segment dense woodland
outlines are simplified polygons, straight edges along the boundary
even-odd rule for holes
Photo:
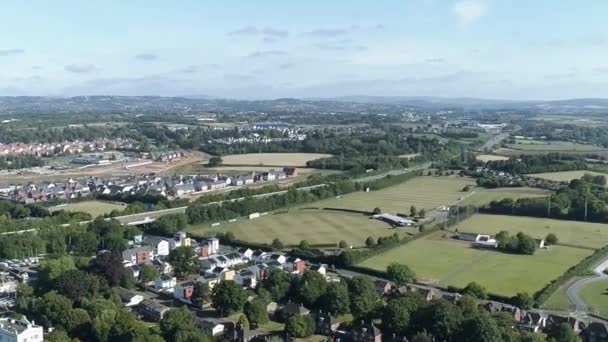
[[[39,166],[43,166],[45,162],[41,159],[32,155],[8,155],[6,156],[0,156],[0,170],[4,169],[7,170],[26,168],[34,167]]]

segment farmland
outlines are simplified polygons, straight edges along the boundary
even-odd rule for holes
[[[585,174],[589,174],[595,176],[601,175],[606,176],[606,174],[601,173],[597,172],[582,170],[576,171],[551,172],[544,173],[530,174],[528,176],[540,178],[549,180],[554,181],[564,181],[568,182],[574,179],[578,179],[582,178]]]
[[[360,266],[383,270],[392,262],[400,262],[408,265],[415,271],[420,281],[443,286],[452,286],[463,287],[473,281],[477,282],[493,293],[509,296],[522,291],[534,293],[584,258],[593,252],[587,249],[559,246],[555,246],[549,249],[538,250],[534,255],[522,255],[508,254],[493,250],[484,250],[471,248],[470,244],[442,236],[443,232],[438,232],[429,236],[398,247],[364,261]]]
[[[496,161],[502,161],[507,160],[510,158],[503,156],[494,155],[486,154],[481,154],[483,155],[478,155],[477,154],[476,159],[483,162]]]
[[[369,219],[366,215],[352,213],[306,209],[292,209],[285,213],[271,213],[266,216],[250,220],[246,219],[231,223],[225,222],[221,226],[213,227],[208,225],[194,226],[187,229],[188,232],[199,236],[219,232],[233,232],[238,240],[260,243],[270,243],[273,239],[277,238],[287,245],[296,245],[302,240],[307,240],[312,244],[336,244],[343,239],[353,246],[362,246],[368,236],[378,237],[391,235],[397,231],[384,222]],[[409,228],[410,233],[416,232],[415,228]],[[404,233],[407,229],[400,229]]]
[[[490,215],[478,214],[462,222],[453,228],[461,232],[465,232],[495,234],[502,230],[506,230],[512,234],[522,231],[536,238],[543,238],[549,233],[553,233],[557,235],[560,243],[575,245],[587,248],[600,248],[608,244],[608,230],[605,224],[574,221],[559,220],[517,216],[499,215]]]
[[[70,204],[57,206],[50,209],[52,211],[62,210],[70,212],[83,212],[88,213],[95,217],[108,213],[109,213],[113,210],[123,210],[124,206],[123,205],[105,202],[99,201],[81,201],[83,202],[68,203]]]
[[[419,209],[424,208],[428,210],[432,209],[445,205],[451,205],[466,197],[470,192],[462,192],[463,188],[468,185],[475,186],[475,181],[469,178],[457,177],[433,177],[425,176],[416,178],[392,187],[376,191],[367,192],[359,192],[346,195],[341,198],[330,199],[321,201],[315,205],[319,207],[347,209],[370,211],[377,206],[386,212],[397,213],[409,213],[410,206],[414,205]]]
[[[598,146],[583,144],[561,141],[542,142],[540,141],[521,141],[520,143],[512,144],[505,144],[503,148],[497,149],[494,154],[505,156],[528,155],[533,155],[551,153],[580,154],[597,153],[602,154],[606,154],[608,151],[604,148]]]
[[[254,165],[277,166],[305,166],[307,162],[313,160],[332,156],[327,154],[307,153],[253,153],[249,154],[229,155],[222,157],[224,165]]]
[[[481,206],[489,203],[493,201],[499,201],[506,198],[518,199],[521,198],[531,198],[548,196],[551,192],[546,190],[524,187],[520,188],[507,188],[485,189],[475,189],[473,194],[461,202],[462,205],[466,205]]]

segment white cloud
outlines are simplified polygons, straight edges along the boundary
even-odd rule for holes
[[[454,14],[458,17],[460,22],[465,25],[469,24],[477,20],[485,15],[487,11],[487,7],[482,1],[476,0],[459,0],[454,3],[452,10]]]

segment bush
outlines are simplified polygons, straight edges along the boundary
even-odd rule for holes
[[[338,247],[344,249],[348,248],[348,244],[345,240],[341,240],[338,245]]]
[[[553,245],[557,244],[558,240],[557,236],[555,234],[551,233],[550,233],[546,236],[545,241],[545,243],[548,245]]]

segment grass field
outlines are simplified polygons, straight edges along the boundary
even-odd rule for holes
[[[475,185],[474,180],[457,176],[449,177],[433,177],[425,176],[415,178],[401,184],[377,191],[352,193],[344,196],[340,199],[335,198],[321,201],[316,203],[315,206],[319,207],[349,209],[371,211],[376,207],[380,207],[384,212],[397,213],[409,213],[410,207],[413,205],[419,209],[423,208],[430,209],[445,205],[451,205],[466,197],[469,193],[462,192],[463,188],[468,185]]]
[[[550,141],[552,142],[534,141],[535,140],[529,141],[525,140],[523,141],[519,141],[515,144],[504,144],[509,148],[518,150],[539,151],[560,152],[558,151],[573,152],[583,152],[602,151],[607,150],[598,146],[583,144],[561,141]]]
[[[530,174],[528,176],[540,178],[555,181],[570,181],[574,179],[578,179],[582,178],[586,174],[590,174],[594,176],[602,175],[607,176],[606,174],[597,172],[582,170],[572,171],[553,172]]]
[[[256,165],[279,166],[305,166],[307,161],[318,159],[332,156],[327,154],[305,153],[254,153],[250,154],[230,155],[222,157],[224,165]]]
[[[595,314],[599,315],[603,317],[608,317],[608,280],[599,280],[588,285],[581,289],[581,296],[585,302],[589,307],[590,311]]]
[[[560,246],[555,246],[549,249],[538,250],[533,256],[525,255],[508,254],[493,250],[484,250],[471,248],[470,244],[442,237],[443,231],[390,250],[364,261],[360,266],[383,270],[392,262],[399,262],[409,265],[416,273],[419,280],[443,286],[451,286],[463,287],[473,281],[477,282],[493,293],[510,296],[523,291],[530,293],[534,293],[584,258],[592,253],[592,250]]]
[[[233,223],[224,223],[220,226],[213,227],[209,225],[193,226],[186,229],[188,232],[199,235],[210,234],[214,232],[233,232],[237,239],[259,243],[270,243],[275,238],[279,238],[285,245],[296,245],[302,240],[307,240],[312,244],[320,244],[337,243],[342,240],[346,240],[352,246],[363,246],[368,236],[378,237],[392,235],[397,231],[381,221],[371,220],[365,215],[352,213],[306,209],[291,209],[289,213],[271,214],[253,220],[243,219]],[[418,231],[414,228],[398,229],[403,234],[407,231],[414,233]]]
[[[568,311],[572,309],[564,291],[564,287],[562,286],[551,295],[548,299],[542,306],[543,309],[551,310]]]
[[[505,198],[511,198],[515,199],[524,198],[545,197],[552,193],[546,190],[533,188],[521,187],[523,188],[507,188],[485,189],[478,188],[473,191],[475,192],[460,203],[463,205],[468,205],[481,206],[489,203],[493,201],[499,201]]]
[[[549,233],[553,233],[557,235],[560,243],[570,244],[583,247],[598,249],[608,244],[608,227],[606,224],[571,221],[504,215],[493,215],[477,214],[455,226],[460,232],[469,232],[478,233],[495,234],[502,230],[509,231],[512,235],[522,231],[536,238],[543,238]]]
[[[66,205],[61,205],[50,208],[51,211],[62,210],[72,212],[83,212],[88,213],[95,217],[108,213],[115,209],[119,210],[123,210],[125,207],[122,205],[111,203],[99,201],[84,201],[80,202],[71,203]]]
[[[510,158],[503,156],[494,155],[486,154],[481,154],[483,155],[478,155],[477,154],[476,159],[483,162],[496,161],[502,161],[507,160]]]

